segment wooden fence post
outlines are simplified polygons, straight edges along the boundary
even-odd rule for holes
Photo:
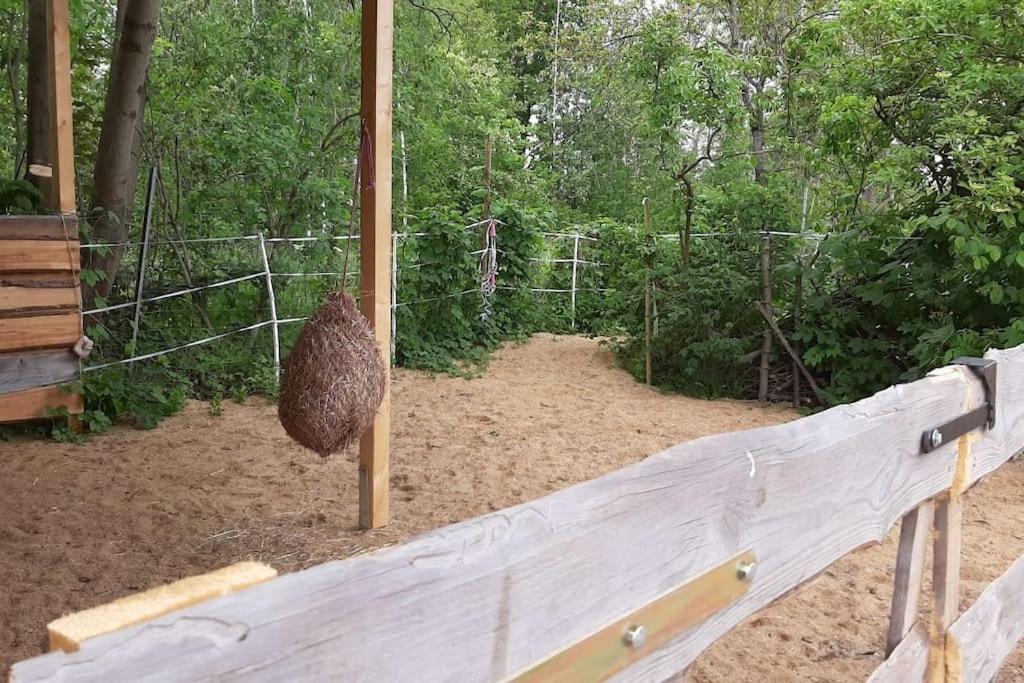
[[[645,378],[648,385],[652,385],[652,349],[653,325],[652,299],[651,288],[652,284],[651,271],[653,257],[650,253],[644,256],[646,261],[644,288],[645,334]],[[646,249],[650,249],[652,240],[652,224],[650,200],[646,196],[643,200],[644,222],[644,244]]]
[[[917,620],[919,601],[923,576],[926,550],[934,517],[934,504],[930,501],[922,504],[905,515],[902,521],[896,563],[894,587],[890,616],[890,622],[886,645],[885,656],[887,659],[907,635]]]
[[[132,328],[131,351],[132,355],[137,354],[137,341],[139,334],[144,285],[150,240],[153,206],[157,174],[157,166],[152,166],[148,175],[147,192],[144,213],[139,261],[136,280],[135,303]]]
[[[361,61],[361,113],[364,135],[369,137],[366,153],[373,158],[364,158],[360,223],[361,308],[374,330],[377,343],[385,363],[390,361],[390,340],[389,323],[391,312],[390,264],[391,258],[392,120],[393,23],[394,11],[393,0],[364,0],[362,6]],[[373,425],[361,436],[359,471],[360,493],[360,525],[365,528],[375,528],[387,525],[389,518],[390,385],[389,377],[384,396]]]
[[[572,267],[571,302],[571,329],[576,330],[576,310],[577,288],[577,279],[579,258],[580,236],[578,232],[574,236],[573,256]]]
[[[931,627],[929,631],[930,644],[927,680],[931,683],[946,683],[948,668],[957,668],[958,653],[949,648],[947,642],[948,630],[959,614],[959,601],[962,525],[962,502],[958,496],[948,494],[937,501],[934,522],[932,587],[934,595]],[[960,680],[954,676],[951,680]]]
[[[771,270],[771,234],[766,228],[762,234],[760,259],[761,277],[761,302],[769,318],[773,316]],[[767,402],[770,367],[770,358],[773,342],[773,332],[770,325],[766,320],[764,324],[759,373],[759,387],[758,400],[763,403]]]

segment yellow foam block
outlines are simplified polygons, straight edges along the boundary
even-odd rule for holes
[[[176,610],[257,584],[277,576],[276,569],[258,562],[241,562],[206,574],[187,578],[140,593],[127,596],[110,603],[62,617],[47,624],[50,650],[77,651],[83,641],[136,624],[151,620]]]

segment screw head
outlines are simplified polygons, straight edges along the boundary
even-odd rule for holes
[[[736,575],[739,580],[746,582],[752,582],[755,576],[757,564],[754,562],[740,561],[737,565]]]
[[[641,649],[647,641],[647,629],[643,625],[635,624],[628,627],[623,637],[623,640],[625,644],[635,650]]]
[[[943,442],[943,437],[941,432],[937,429],[933,429],[929,435],[929,440],[932,448],[936,448],[940,446]]]

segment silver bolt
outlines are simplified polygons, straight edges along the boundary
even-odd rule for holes
[[[737,578],[742,581],[747,582],[753,581],[756,571],[757,564],[754,562],[740,561],[737,566]]]
[[[929,434],[929,438],[932,448],[938,448],[943,442],[943,437],[941,432],[937,429],[933,429]]]
[[[647,630],[643,625],[635,624],[628,627],[623,637],[623,640],[625,644],[635,650],[639,650],[645,645],[647,637]]]

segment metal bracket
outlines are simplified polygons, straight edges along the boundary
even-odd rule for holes
[[[955,440],[972,430],[985,427],[994,428],[996,421],[996,394],[997,362],[994,360],[970,357],[961,357],[954,360],[952,364],[966,366],[982,381],[985,395],[985,402],[976,408],[938,427],[925,431],[922,437],[922,452],[927,453]]]

